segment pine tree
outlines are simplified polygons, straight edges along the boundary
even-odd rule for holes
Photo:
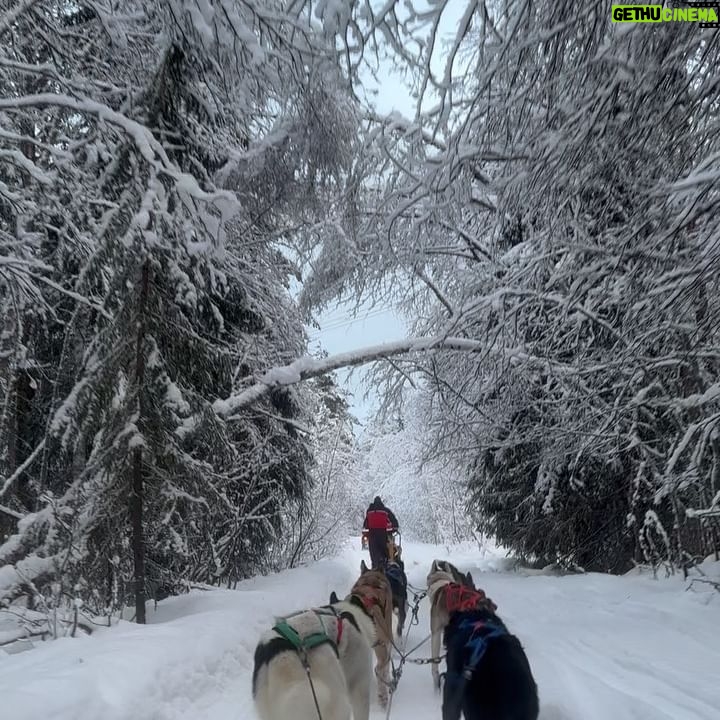
[[[0,564],[10,566],[0,593],[5,600],[46,595],[57,578],[61,596],[80,596],[98,613],[121,607],[128,591],[134,591],[137,621],[144,621],[145,596],[174,592],[189,581],[234,583],[263,564],[265,551],[281,529],[286,506],[303,500],[310,482],[311,446],[296,424],[307,417],[305,393],[279,389],[259,404],[222,420],[212,404],[252,379],[254,373],[295,358],[305,348],[300,319],[287,287],[294,270],[275,242],[295,222],[303,199],[306,222],[313,192],[327,192],[347,155],[342,127],[324,127],[333,141],[319,151],[308,142],[314,101],[325,91],[325,111],[341,118],[339,73],[325,83],[321,71],[335,66],[304,18],[283,15],[284,8],[238,4],[200,19],[183,3],[137,3],[126,0],[107,17],[101,7],[59,3],[28,6],[1,32],[26,38],[23,57],[1,57],[5,71],[43,79],[44,87],[25,93],[8,73],[0,110],[13,120],[3,141],[38,148],[32,163],[11,156],[30,176],[19,199],[9,196],[3,215],[2,307],[13,307],[3,339],[10,375],[3,383],[3,427],[13,425],[21,453],[3,466],[3,528],[12,534],[0,548]],[[17,384],[36,365],[49,381],[18,395]],[[261,177],[267,191],[253,200],[247,189]],[[42,36],[27,31],[37,23],[48,29]],[[20,396],[28,406],[17,413]]]

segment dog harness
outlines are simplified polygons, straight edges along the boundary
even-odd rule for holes
[[[395,561],[389,561],[385,563],[384,571],[391,584],[395,583],[401,586],[405,586],[403,570]]]
[[[343,631],[343,622],[341,617],[335,615],[336,621],[336,639],[334,640],[329,636],[325,628],[325,624],[320,616],[325,613],[315,613],[321,625],[322,630],[302,637],[287,621],[287,619],[282,619],[278,621],[272,629],[287,640],[298,652],[304,653],[309,650],[325,643],[330,644],[337,654]]]
[[[504,627],[495,624],[491,621],[481,620],[474,620],[464,619],[460,624],[458,628],[459,632],[468,632],[468,638],[464,647],[470,650],[470,655],[462,673],[468,678],[479,664],[487,649],[490,640],[506,635],[507,631]]]
[[[365,609],[369,612],[371,612],[373,607],[376,606],[380,607],[380,602],[377,596],[373,594],[365,593],[359,593],[357,592],[352,594],[352,598],[357,598]]]
[[[456,583],[448,583],[444,588],[447,609],[449,613],[475,610],[484,606],[493,611],[497,610],[497,607],[493,601],[487,597],[483,591],[475,589]]]
[[[448,670],[445,674],[445,680],[448,691],[448,706],[443,717],[453,720],[459,720],[461,713],[462,701],[467,683],[480,663],[492,639],[507,635],[507,629],[488,620],[473,620],[468,618],[462,620],[458,627],[458,633],[467,633],[467,639],[462,649],[470,652],[461,672]]]
[[[311,667],[308,656],[308,651],[325,643],[329,643],[339,658],[339,645],[342,637],[343,625],[342,617],[338,615],[334,608],[330,607],[330,613],[313,610],[320,623],[322,630],[302,637],[287,621],[287,618],[280,619],[272,628],[276,632],[296,650],[306,672],[319,720],[323,720],[315,688],[311,674]],[[334,615],[336,621],[337,633],[335,642],[329,637],[322,616]],[[253,689],[255,686],[255,674],[253,680]]]

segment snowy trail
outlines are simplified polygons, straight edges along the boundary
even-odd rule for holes
[[[683,593],[679,582],[657,582],[647,578],[596,575],[557,577],[486,572],[494,561],[479,561],[476,553],[451,557],[462,570],[472,570],[477,585],[484,588],[499,606],[499,614],[525,646],[541,694],[541,720],[718,720],[720,716],[720,598]],[[440,702],[430,686],[430,669],[426,666],[406,665],[393,704],[392,717],[402,720],[440,718]],[[418,567],[408,567],[411,584],[422,587],[432,556],[448,556],[437,549],[432,548]],[[427,635],[429,624],[427,603],[422,605],[419,626],[412,628],[407,646],[412,647]],[[430,655],[427,643],[415,654],[421,658]],[[379,708],[373,718],[385,718]]]
[[[567,577],[529,576],[503,570],[501,558],[472,551],[406,543],[404,552],[410,583],[421,588],[433,557],[450,557],[462,570],[472,570],[476,581],[498,603],[500,615],[525,646],[540,690],[542,720],[718,720],[720,716],[720,595],[683,592],[684,583],[678,579],[655,581],[647,577],[571,576]],[[249,690],[256,639],[276,615],[326,602],[331,590],[345,593],[356,577],[362,553],[353,545],[336,558],[303,568],[245,582],[238,591],[198,592],[163,602],[150,616],[151,626],[142,629],[126,623],[111,630],[100,630],[94,637],[55,641],[18,655],[0,655],[0,695],[3,699],[3,717],[26,720],[252,720],[255,716]],[[433,691],[429,666],[406,664],[392,705],[392,720],[440,720],[440,698]],[[413,647],[429,634],[428,601],[422,601],[418,624],[410,629],[406,647]],[[374,703],[371,720],[385,719],[385,712]],[[427,657],[430,652],[428,641],[412,657]]]

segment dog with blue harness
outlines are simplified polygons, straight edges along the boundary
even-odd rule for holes
[[[526,655],[518,639],[510,633],[503,622],[494,611],[494,604],[486,603],[474,609],[453,612],[444,632],[447,670],[445,674],[442,710],[443,720],[460,720],[461,712],[466,720],[537,720],[539,709],[537,687]]]
[[[398,560],[388,560],[384,565],[383,569],[391,587],[393,610],[397,610],[398,618],[396,633],[398,637],[402,636],[404,624],[407,616],[408,602],[407,579],[402,561]]]

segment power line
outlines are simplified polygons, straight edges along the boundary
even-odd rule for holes
[[[351,325],[355,323],[360,323],[387,313],[391,313],[395,310],[392,308],[382,308],[371,311],[366,316],[347,318],[322,325],[319,329],[315,329],[308,335],[312,339],[318,338],[322,335],[327,332],[343,328]]]
[[[391,311],[388,310],[377,310],[362,317],[348,318],[332,323],[325,324],[320,328],[318,332],[322,332],[339,328],[350,325],[357,322],[361,322],[378,316]]]
[[[333,309],[340,312],[335,312],[323,318],[323,327],[333,324],[339,321],[345,322],[348,318],[353,320],[362,319],[362,316],[353,317],[351,318],[349,310],[337,307]],[[393,311],[397,308],[384,305],[376,305],[367,310],[367,314],[373,314],[379,311]]]
[[[324,322],[319,329],[321,331],[335,327],[362,321],[366,319],[371,318],[384,313],[395,311],[395,308],[385,307],[379,307],[368,311],[365,315],[355,316],[343,315]]]

